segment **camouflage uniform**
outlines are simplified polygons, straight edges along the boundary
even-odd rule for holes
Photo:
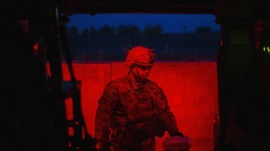
[[[175,117],[170,110],[167,99],[161,87],[160,87],[154,82],[148,79],[142,84],[138,86],[131,81],[127,75],[125,77],[109,82],[99,100],[99,104],[96,112],[95,123],[95,136],[97,139],[97,146],[103,151],[107,151],[111,150],[116,151],[126,151],[124,150],[133,151],[154,151],[156,143],[155,140],[155,136],[162,137],[166,129],[170,133],[179,131]]]

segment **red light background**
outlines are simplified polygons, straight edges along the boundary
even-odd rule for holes
[[[156,62],[151,71],[149,78],[158,83],[163,89],[166,95],[172,111],[173,111],[176,117],[178,125],[181,131],[190,138],[190,141],[192,146],[190,150],[194,151],[204,147],[210,150],[213,148],[214,139],[213,128],[213,124],[215,116],[218,115],[218,94],[217,79],[216,62]],[[94,118],[98,100],[106,84],[111,80],[118,78],[127,74],[129,68],[122,62],[109,62],[107,63],[73,63],[73,66],[76,79],[81,81],[81,107],[85,122],[86,122],[86,128],[89,134],[94,136]],[[70,80],[70,76],[67,64],[63,63],[62,65],[63,73],[63,80],[67,81]],[[157,151],[162,151],[163,140],[168,136],[167,132],[164,137],[157,139]],[[72,110],[68,110],[66,114],[72,114]],[[67,115],[67,117],[72,117],[71,115]]]

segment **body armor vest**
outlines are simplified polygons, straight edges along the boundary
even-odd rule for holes
[[[123,95],[121,99],[116,107],[115,112],[115,121],[117,121],[115,126],[113,134],[111,138],[117,140],[117,143],[123,146],[131,147],[133,142],[138,142],[143,141],[149,138],[154,138],[155,136],[162,137],[165,131],[165,126],[162,116],[159,112],[156,107],[155,96],[152,90],[146,85],[139,87],[134,87],[129,79],[127,79],[128,85],[124,84],[126,88],[124,89],[120,89],[120,91],[124,90],[126,92],[119,92]]]

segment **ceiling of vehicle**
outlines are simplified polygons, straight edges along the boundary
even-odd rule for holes
[[[69,14],[83,14],[88,13],[92,14],[99,13],[138,13],[142,12],[147,13],[169,13],[192,14],[214,14],[215,4],[216,0],[155,0],[154,2],[149,0],[139,0],[133,1],[129,0],[72,0],[67,1],[62,6],[60,10],[61,12],[65,12]]]
[[[151,0],[14,0],[12,1],[4,1],[4,5],[7,10],[13,10],[11,11],[4,11],[3,15],[14,15],[18,18],[29,18],[29,16],[34,16],[36,17],[44,15],[44,13],[48,12],[48,8],[51,6],[57,6],[59,13],[68,15],[77,14],[92,14],[92,15],[100,13],[160,13],[189,14],[215,14],[221,11],[231,15],[235,17],[241,11],[245,13],[245,9],[248,16],[250,11],[254,16],[264,17],[268,17],[270,16],[266,13],[269,8],[269,1],[261,0],[198,0],[155,0],[154,2]]]
[[[225,14],[229,14],[233,17],[237,17],[238,13],[244,13],[248,16],[251,15],[251,17],[267,18],[270,16],[266,13],[270,6],[269,1],[261,0],[207,0],[155,0],[154,2],[151,0],[89,0],[65,0],[60,6],[60,12],[70,15],[75,14],[91,14],[93,15],[99,13],[160,13],[189,14],[216,14],[221,12]]]

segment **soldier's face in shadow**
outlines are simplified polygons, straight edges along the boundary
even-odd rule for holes
[[[131,68],[131,71],[137,80],[142,82],[146,80],[148,77],[150,73],[151,68],[152,70],[152,64],[151,66],[147,65],[146,66],[142,65],[135,65],[135,66]]]

